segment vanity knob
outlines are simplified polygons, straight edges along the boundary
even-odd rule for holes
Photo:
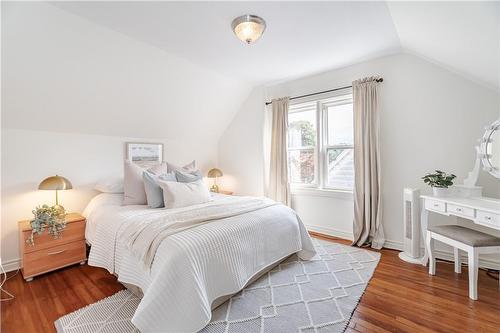
[[[486,221],[487,220],[491,220],[492,219],[491,216],[485,216]]]
[[[460,208],[456,208],[456,211],[461,212],[462,212],[462,209]]]

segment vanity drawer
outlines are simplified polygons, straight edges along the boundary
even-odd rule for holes
[[[457,205],[452,204],[448,204],[447,208],[447,212],[451,214],[457,215],[465,217],[473,218],[475,217],[474,210],[474,209]]]
[[[426,209],[440,212],[445,212],[446,210],[446,205],[444,202],[432,200],[425,200],[425,207]]]
[[[500,227],[500,215],[484,211],[477,210],[477,216],[476,220],[480,223],[482,223],[492,225],[499,227]]]

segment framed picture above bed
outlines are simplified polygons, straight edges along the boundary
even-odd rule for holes
[[[159,143],[144,143],[126,142],[126,158],[136,164],[143,166],[149,166],[158,164],[163,161],[163,144]]]

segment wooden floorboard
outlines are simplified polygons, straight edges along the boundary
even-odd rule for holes
[[[467,269],[463,267],[462,274],[455,274],[451,263],[437,262],[437,276],[429,276],[426,267],[405,263],[398,258],[397,251],[382,249],[380,262],[346,330],[351,333],[370,332],[416,332],[420,333],[433,332],[469,332],[500,333],[500,293],[498,281],[487,275],[485,271],[479,272],[479,301],[473,301],[468,298]],[[111,295],[125,288],[106,270],[85,265],[77,265],[35,278],[32,282],[26,283],[19,272],[5,283],[4,288],[16,296],[14,300],[1,302],[1,333],[20,332],[24,333],[39,332],[55,332],[54,321],[66,314]],[[327,240],[345,244],[349,241],[322,237]]]

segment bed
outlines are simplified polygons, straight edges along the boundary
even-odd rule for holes
[[[303,224],[293,210],[283,205],[261,199],[266,204],[249,209],[249,203],[258,201],[249,197],[237,197],[214,194],[210,203],[179,209],[151,209],[141,205],[121,206],[123,194],[102,193],[94,198],[83,212],[87,219],[86,238],[91,247],[88,261],[89,265],[105,268],[111,273],[117,275],[119,281],[127,286],[134,286],[142,291],[143,297],[132,319],[133,324],[142,332],[196,332],[205,326],[210,320],[213,308],[224,300],[226,296],[238,292],[250,281],[290,255],[296,253],[303,259],[311,259],[315,254],[313,244]],[[197,222],[173,232],[162,229],[171,219],[177,220],[188,215],[197,217]],[[216,209],[229,211],[245,202],[247,210],[239,209],[221,219],[222,215],[203,213]],[[137,241],[137,234],[154,235],[154,240],[149,239]],[[213,217],[209,222],[205,215]]]

